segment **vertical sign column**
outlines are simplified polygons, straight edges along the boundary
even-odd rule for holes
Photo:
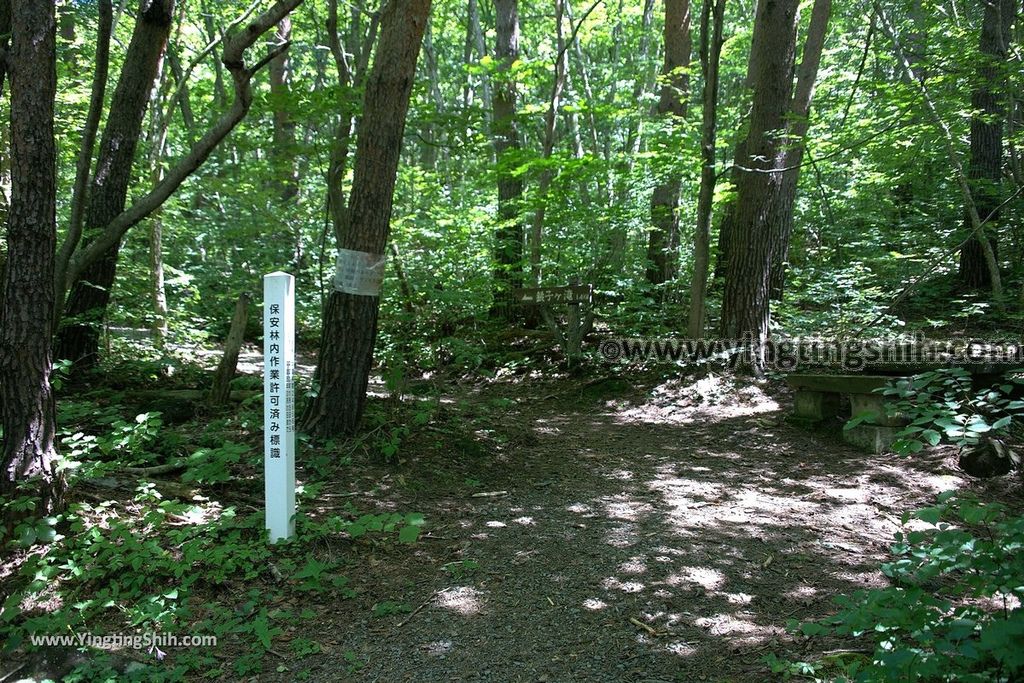
[[[264,422],[266,526],[271,543],[294,536],[295,484],[294,355],[294,277],[288,273],[276,272],[264,276]]]

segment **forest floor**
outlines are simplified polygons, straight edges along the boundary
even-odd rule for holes
[[[278,669],[281,680],[317,680],[418,681],[759,681],[772,676],[763,658],[770,652],[796,660],[818,660],[829,650],[851,644],[806,639],[786,633],[787,621],[822,617],[835,611],[834,595],[885,584],[878,565],[886,559],[902,514],[933,502],[936,492],[959,487],[995,487],[997,497],[1017,489],[1011,482],[971,483],[963,479],[949,450],[907,458],[859,453],[833,435],[804,432],[786,423],[785,394],[711,375],[697,382],[674,380],[660,385],[634,386],[621,380],[553,384],[493,383],[444,400],[438,416],[466,436],[454,439],[443,427],[417,432],[399,468],[355,463],[338,491],[360,492],[351,499],[360,510],[414,510],[426,516],[424,534],[415,545],[357,546],[342,551],[363,569],[352,576],[355,598],[312,606],[317,615],[301,631],[319,642],[322,652]]]
[[[203,617],[242,622],[206,656],[203,676],[213,679],[265,681],[365,681],[734,682],[775,680],[765,656],[812,662],[861,646],[855,642],[792,635],[786,624],[832,615],[836,595],[887,584],[880,570],[906,513],[933,503],[939,491],[968,488],[1021,509],[1021,477],[975,481],[963,475],[950,448],[935,448],[909,458],[866,454],[841,443],[839,420],[823,431],[805,432],[786,421],[791,398],[782,381],[765,382],[710,372],[670,379],[620,372],[600,379],[511,376],[470,382],[419,381],[400,402],[375,384],[365,431],[354,440],[300,445],[297,479],[312,488],[301,496],[300,511],[308,520],[355,519],[365,513],[421,513],[426,521],[415,544],[400,543],[387,534],[321,533],[267,552],[262,533],[262,453],[258,396],[234,407],[228,417],[188,410],[175,416],[167,399],[158,407],[131,402],[131,389],[109,406],[129,418],[140,410],[165,410],[160,441],[206,445],[240,441],[246,454],[218,484],[202,487],[200,496],[175,473],[152,480],[167,497],[210,501],[210,509],[238,508],[240,529],[227,517],[194,532],[219,544],[229,538],[236,568],[222,571],[216,561],[190,560],[190,572],[208,572],[192,585],[190,625],[203,634]],[[85,501],[114,499],[86,516],[114,535],[109,543],[71,545],[116,551],[119,537],[96,510],[120,510],[128,527],[177,553],[179,542],[170,538],[186,519],[156,533],[132,482],[114,491],[86,483],[71,495]],[[181,576],[132,564],[138,572],[136,597],[177,591]],[[348,583],[319,582],[314,592],[277,570],[310,561]],[[67,586],[69,606],[112,580],[109,568],[90,566],[81,583]],[[10,663],[23,673],[67,667],[69,651],[61,649]],[[275,631],[260,648],[249,624],[254,604],[264,604]],[[184,649],[159,662],[150,652],[124,653],[123,665],[165,667],[190,654]],[[240,359],[241,384],[255,386],[259,367],[248,352]],[[28,557],[22,552],[0,567],[0,592]],[[114,633],[127,627],[113,612],[87,625]],[[387,463],[377,440],[396,428],[402,432]],[[85,393],[80,414],[100,410]],[[134,546],[132,559],[151,557]],[[0,678],[11,673],[0,660]]]

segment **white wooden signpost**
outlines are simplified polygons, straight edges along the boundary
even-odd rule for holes
[[[294,317],[294,276],[283,272],[274,272],[264,276],[264,424],[266,525],[271,543],[294,536],[295,486]]]

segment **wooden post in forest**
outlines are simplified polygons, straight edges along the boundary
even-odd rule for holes
[[[227,403],[230,396],[230,384],[236,372],[238,358],[243,341],[248,318],[248,307],[250,300],[248,293],[242,293],[238,298],[224,347],[224,353],[218,365],[214,378],[209,400],[211,405],[219,406]]]
[[[577,278],[573,278],[570,285],[558,287],[543,287],[516,289],[511,292],[514,301],[520,304],[533,304],[537,307],[552,333],[556,341],[562,348],[566,355],[567,364],[571,367],[580,356],[582,340],[592,329],[594,321],[594,312],[591,306],[593,298],[593,284],[582,285]],[[564,330],[551,304],[565,304],[568,308],[567,322]],[[581,305],[588,305],[586,313],[582,314]]]
[[[294,276],[283,272],[276,272],[264,276],[264,403],[265,493],[266,525],[271,543],[294,537],[295,487],[294,345]]]

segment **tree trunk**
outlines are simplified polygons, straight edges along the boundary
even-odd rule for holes
[[[477,59],[481,59],[487,54],[484,34],[481,26],[478,0],[468,0],[467,15],[468,24],[467,37],[466,66],[471,63],[471,53],[470,46],[475,51]],[[480,83],[482,104],[486,112],[492,108],[491,86],[487,78],[482,78]],[[470,105],[473,96],[472,85],[472,76],[467,79],[466,102],[466,108]]]
[[[519,149],[519,136],[515,119],[517,94],[515,80],[509,73],[511,66],[519,57],[519,24],[516,0],[494,0],[496,15],[496,32],[495,55],[498,66],[492,89],[493,125],[493,141],[497,159],[498,177],[498,224],[495,234],[494,312],[507,320],[512,318],[510,290],[523,286],[524,227],[520,219],[523,184],[521,177],[512,174],[514,160],[510,159]]]
[[[664,35],[665,49],[662,75],[665,80],[661,90],[657,111],[659,115],[681,119],[686,116],[689,81],[688,70],[691,55],[690,16],[689,0],[665,0],[665,20]],[[647,253],[648,267],[646,272],[647,280],[655,286],[673,278],[676,272],[679,241],[679,217],[678,212],[681,177],[677,171],[673,170],[653,190],[651,202],[651,216],[652,228],[650,232]]]
[[[142,4],[110,107],[90,190],[84,225],[87,241],[90,231],[100,231],[124,210],[129,185],[132,179],[132,167],[144,117],[172,22],[174,0],[151,0]],[[78,370],[94,366],[98,359],[99,326],[104,317],[115,277],[119,243],[109,249],[82,273],[71,288],[65,311],[66,324],[58,333],[57,358],[73,360]]]
[[[1003,291],[999,263],[994,249],[986,234],[986,217],[982,218],[978,210],[968,175],[961,162],[957,148],[957,141],[952,131],[939,112],[923,77],[915,70],[909,57],[903,46],[894,26],[881,5],[875,4],[881,29],[891,41],[895,55],[907,82],[917,87],[927,111],[934,124],[940,131],[954,176],[964,201],[965,212],[970,221],[971,229],[971,236],[976,238],[980,246],[988,273],[992,294],[998,306],[1002,306]]]
[[[432,0],[390,0],[381,13],[380,39],[371,74],[366,85],[361,122],[359,126],[352,190],[339,247],[383,259],[389,236],[391,211],[405,123],[418,56]],[[309,404],[303,417],[304,429],[323,437],[351,433],[357,427],[365,407],[366,391],[372,363],[380,301],[379,295],[354,294],[336,290],[331,293],[325,310],[317,376],[319,391]]]
[[[151,223],[149,246],[151,289],[154,319],[152,327],[157,347],[162,349],[166,343],[169,332],[168,321],[168,308],[166,294],[162,247],[163,225],[162,217],[158,211]]]
[[[790,112],[787,139],[788,152],[784,164],[783,185],[780,195],[781,207],[782,233],[776,245],[778,249],[773,256],[770,280],[770,297],[781,302],[788,263],[789,247],[793,224],[793,211],[805,146],[805,140],[809,127],[809,118],[815,83],[831,14],[831,0],[815,0],[800,65],[798,70],[796,87]]]
[[[285,51],[270,61],[268,70],[270,83],[273,130],[272,164],[274,169],[274,181],[276,192],[282,203],[290,202],[298,193],[298,179],[296,170],[295,139],[296,125],[291,115],[289,102],[291,73],[289,52]],[[273,44],[274,46],[291,42],[291,19],[287,16],[276,27]]]
[[[786,152],[782,140],[772,132],[785,128],[791,97],[799,0],[763,0],[756,18],[750,60],[754,91],[748,135],[745,147],[745,160],[739,177],[733,233],[730,239],[728,268],[723,299],[721,329],[724,338],[736,340],[749,335],[756,344],[768,338],[770,316],[768,290],[772,257],[782,236],[781,193]],[[763,367],[763,355],[758,351],[752,359],[757,368]]]
[[[64,478],[55,468],[55,407],[50,378],[52,370],[51,343],[54,319],[54,268],[56,249],[56,150],[54,134],[54,104],[56,89],[56,31],[55,8],[52,0],[21,0],[14,4],[11,17],[12,38],[9,58],[12,189],[12,198],[7,227],[8,256],[3,278],[3,307],[0,311],[0,406],[4,431],[0,495],[14,497],[16,486],[30,477],[41,504],[33,514],[49,514],[63,507]]]
[[[710,234],[714,192],[716,183],[715,156],[720,59],[723,42],[723,24],[725,0],[715,0],[713,10],[711,0],[706,0],[702,9],[700,34],[701,38],[700,52],[701,68],[704,81],[702,101],[703,105],[703,116],[701,146],[702,163],[700,188],[698,197],[697,218],[694,240],[694,260],[688,324],[688,334],[691,339],[700,339],[704,336],[705,314],[705,303],[710,257]]]
[[[973,115],[970,126],[970,158],[967,173],[978,215],[984,221],[1001,203],[1000,191],[1003,155],[1003,124],[1006,108],[1005,78],[1001,75],[1005,65],[1012,36],[1011,27],[1015,13],[1016,0],[990,0],[982,2],[984,14],[980,38],[981,65],[974,81],[975,87],[971,100]],[[990,288],[992,283],[983,248],[976,235],[963,246],[960,253],[959,276],[963,284],[970,288]],[[998,256],[996,216],[993,217],[986,232],[992,249]],[[964,232],[972,230],[971,218],[965,208]]]
[[[237,301],[224,347],[224,352],[215,373],[209,398],[210,404],[216,406],[225,405],[230,399],[230,384],[236,372],[238,358],[244,339],[248,317],[248,307],[251,299],[247,293],[242,293]]]

